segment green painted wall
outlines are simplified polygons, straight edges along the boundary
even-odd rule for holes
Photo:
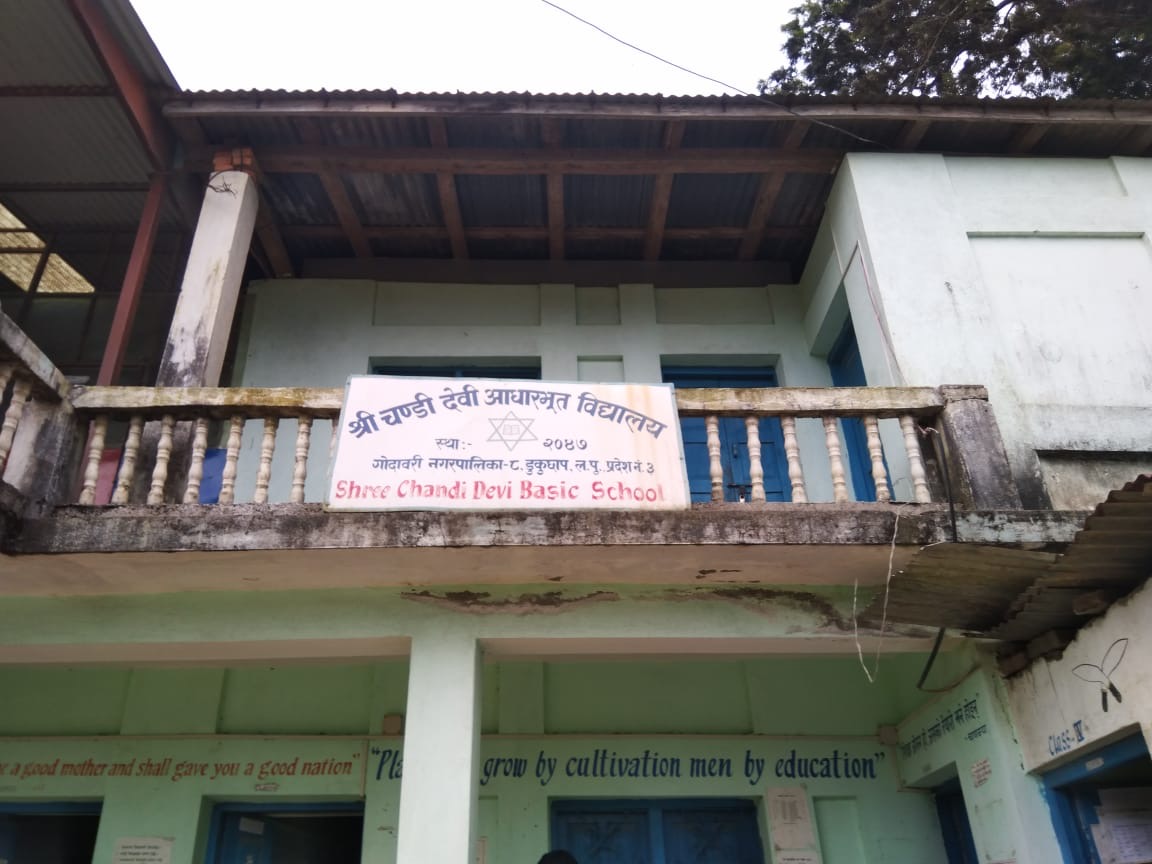
[[[869,685],[854,657],[792,657],[705,661],[505,661],[484,666],[479,822],[489,862],[534,860],[548,844],[548,801],[557,797],[742,797],[760,801],[769,787],[806,785],[828,862],[943,862],[929,798],[900,790],[893,754],[877,743],[877,725],[897,722],[908,703],[927,699],[912,686],[925,658],[921,654],[884,657],[878,683]],[[371,664],[249,666],[225,669],[80,669],[0,668],[6,710],[0,713],[0,801],[101,799],[104,807],[95,861],[108,862],[119,836],[174,837],[173,863],[201,864],[212,800],[365,800],[364,861],[387,862],[394,858],[403,739],[373,738],[385,713],[403,713],[408,662],[399,660]],[[679,762],[678,773],[665,777],[593,777],[596,752],[641,758],[645,751]],[[833,769],[850,753],[867,767],[862,778],[786,777],[794,750],[800,757],[833,758]],[[693,770],[693,758],[709,760],[707,769]],[[545,780],[541,760],[556,759]],[[305,775],[304,764],[313,764],[319,773]]]

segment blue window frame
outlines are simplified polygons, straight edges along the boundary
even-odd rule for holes
[[[778,386],[776,371],[770,367],[711,366],[707,367],[665,366],[662,371],[664,382],[673,384],[678,388],[758,388]],[[725,501],[748,500],[751,486],[746,427],[743,418],[722,418],[719,425]],[[791,494],[781,428],[778,420],[762,417],[759,428],[765,492],[767,501],[789,501]],[[708,502],[712,500],[705,422],[700,416],[681,419],[681,431],[692,502]]]
[[[868,452],[866,434],[862,421],[857,418],[844,418],[841,422],[849,468],[856,501],[877,501],[876,490],[871,473],[871,460]],[[829,354],[828,361],[832,384],[839,387],[863,386],[867,384],[857,341],[852,323],[848,321]]]
[[[1052,815],[1054,827],[1065,864],[1102,864],[1092,834],[1092,826],[1099,821],[1097,809],[1100,805],[1099,789],[1114,786],[1152,786],[1152,762],[1147,745],[1141,734],[1137,734],[1079,757],[1074,761],[1047,773],[1043,779],[1045,792]]]
[[[214,807],[204,864],[274,864],[281,860],[291,860],[297,864],[360,864],[362,847],[363,819],[363,803],[357,801],[312,803],[280,803],[268,802],[256,804],[220,803]]]
[[[601,864],[763,864],[764,858],[755,803],[742,799],[648,799],[644,800],[557,800],[552,803],[551,826],[551,847],[569,850],[580,863]]]
[[[33,803],[0,803],[0,859],[18,864],[25,862],[43,862],[47,864],[90,864],[93,857],[101,810],[100,802],[37,802]]]

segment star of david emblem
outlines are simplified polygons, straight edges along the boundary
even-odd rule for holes
[[[502,418],[488,418],[494,430],[487,440],[503,443],[512,452],[521,442],[538,440],[531,430],[534,419],[527,419],[519,418],[511,411]]]

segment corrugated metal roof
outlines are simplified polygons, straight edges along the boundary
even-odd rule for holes
[[[46,86],[103,85],[108,83],[102,67],[90,48],[66,0],[0,0],[0,86]]]
[[[146,180],[150,169],[133,130],[116,100],[104,98],[45,99],[41,98],[8,98],[0,102],[3,132],[0,136],[0,183],[18,183],[33,180],[63,182],[129,182]]]
[[[572,227],[630,227],[641,228],[647,225],[654,180],[652,175],[607,176],[597,175],[572,175],[564,178],[564,192],[567,224]]]

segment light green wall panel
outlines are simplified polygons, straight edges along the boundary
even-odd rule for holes
[[[222,669],[137,669],[132,672],[120,731],[126,735],[171,734],[210,734],[216,732],[220,695],[226,672]]]
[[[644,662],[554,663],[547,666],[545,672],[545,730],[552,733],[679,732],[744,733],[751,728],[743,670],[739,663],[682,661],[678,662]]]
[[[819,797],[813,799],[813,808],[824,864],[861,864],[866,861],[861,835],[857,802],[855,798]]]
[[[0,735],[39,735],[114,734],[119,732],[130,678],[129,670],[55,669],[31,668],[2,668],[0,672],[0,698],[2,702],[0,713]]]
[[[295,734],[321,732],[336,734],[365,733],[368,727],[371,685],[374,672],[371,666],[245,668],[228,670],[220,709],[219,730],[225,733],[266,733]]]

